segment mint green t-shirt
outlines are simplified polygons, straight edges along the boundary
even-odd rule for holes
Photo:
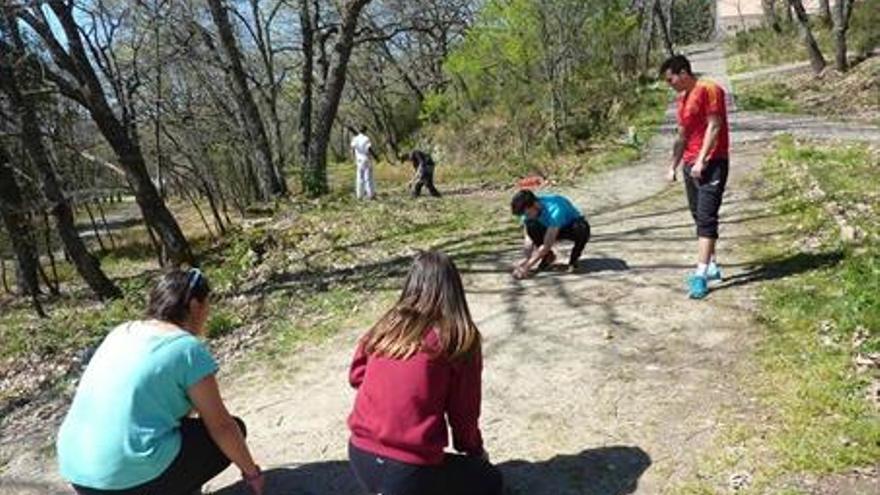
[[[216,373],[218,366],[206,347],[198,338],[183,330],[162,330],[144,322],[132,322],[121,325],[110,332],[98,348],[81,379],[72,404],[58,434],[57,449],[61,475],[71,483],[93,489],[116,490],[131,488],[156,478],[165,471],[177,455],[181,447],[180,421],[193,408],[187,393],[188,388],[208,375]]]

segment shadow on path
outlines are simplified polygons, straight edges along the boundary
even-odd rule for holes
[[[534,462],[515,460],[502,463],[498,466],[504,474],[506,495],[624,495],[636,492],[639,479],[651,464],[651,457],[640,448],[628,446],[612,446],[585,450],[575,455],[558,455],[546,461]],[[267,493],[273,495],[357,495],[361,493],[346,461],[327,461],[266,470]],[[213,495],[237,495],[245,493],[242,484],[238,483],[213,493]]]
[[[716,290],[732,288],[758,282],[774,280],[785,278],[799,274],[835,266],[843,259],[844,253],[840,250],[822,253],[799,253],[762,263],[750,269],[726,279]]]

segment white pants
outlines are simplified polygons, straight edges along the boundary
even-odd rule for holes
[[[373,168],[372,163],[368,160],[357,163],[356,190],[356,195],[358,199],[363,198],[365,194],[368,199],[372,199],[375,194],[375,188],[373,174]]]

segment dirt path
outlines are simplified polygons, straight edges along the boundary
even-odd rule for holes
[[[791,127],[793,117],[735,114],[730,184],[722,212],[722,242],[718,248],[726,279],[703,302],[686,299],[682,280],[694,262],[695,236],[680,183],[671,188],[662,181],[673,126],[667,124],[641,163],[595,176],[579,187],[564,191],[583,207],[594,229],[581,274],[545,273],[521,283],[509,277],[509,266],[518,254],[519,239],[501,238],[487,251],[483,239],[465,239],[447,247],[463,265],[471,310],[485,336],[483,428],[488,450],[505,474],[510,493],[535,495],[661,493],[692,473],[703,450],[718,429],[724,407],[737,402],[731,382],[737,361],[753,349],[759,327],[753,320],[756,288],[769,272],[754,266],[744,243],[774,235],[766,206],[749,198],[746,178],[760,162],[769,137],[784,130],[805,136],[836,132],[843,138],[880,140],[880,129],[819,122]],[[324,344],[290,356],[288,370],[255,369],[242,376],[222,376],[230,408],[248,422],[250,443],[269,474],[271,494],[323,495],[356,493],[346,463],[346,419],[354,394],[346,385],[347,365],[360,329],[348,329]],[[33,461],[34,456],[17,456],[6,468],[5,479],[40,480],[39,488],[0,483],[0,493],[64,493],[52,468]],[[693,54],[696,68],[726,83],[723,57],[718,49]],[[232,495],[237,474],[232,468],[208,487],[224,495]]]

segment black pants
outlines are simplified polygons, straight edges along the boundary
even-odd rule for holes
[[[729,167],[727,159],[716,159],[708,161],[701,174],[701,179],[696,179],[690,176],[692,164],[684,164],[684,180],[689,207],[696,225],[697,237],[716,239],[718,238],[719,213],[728,176]]]
[[[446,454],[444,464],[437,466],[421,466],[404,463],[372,454],[349,444],[349,452],[350,464],[360,485],[366,494],[397,495],[502,495],[503,489],[502,475],[497,468],[483,458],[451,454]]]
[[[562,239],[569,240],[574,242],[574,246],[571,251],[569,265],[576,266],[579,259],[584,249],[590,238],[591,231],[589,224],[583,217],[560,229],[557,239]],[[547,229],[543,224],[536,220],[526,220],[526,226],[527,234],[535,247],[542,246]]]
[[[420,196],[422,186],[426,187],[431,196],[436,197],[440,197],[441,195],[434,186],[433,177],[433,170],[424,170],[420,172],[418,181],[414,184],[412,193],[414,198]]]
[[[74,490],[80,495],[190,495],[211,479],[216,476],[230,465],[230,461],[213,441],[201,419],[183,418],[180,428],[182,438],[181,449],[174,461],[159,477],[132,488],[121,490],[99,490],[73,485]],[[243,434],[247,433],[242,419],[234,418]]]

